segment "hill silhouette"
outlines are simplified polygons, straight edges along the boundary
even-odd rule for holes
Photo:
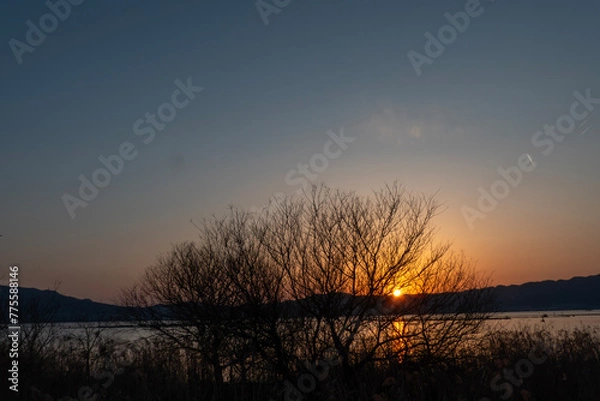
[[[519,285],[502,285],[491,288],[496,297],[496,311],[501,312],[571,310],[583,310],[600,309],[600,275],[584,277],[576,277],[566,280],[530,282]],[[121,306],[97,302],[87,299],[80,299],[65,295],[53,290],[42,290],[34,288],[20,288],[21,322],[36,321],[44,317],[31,314],[24,305],[30,305],[34,303],[41,306],[44,310],[53,312],[46,315],[56,322],[79,322],[83,321],[108,322],[128,320],[127,308]],[[292,315],[301,309],[297,305],[291,305],[292,301],[286,301],[287,308]],[[0,299],[8,299],[8,286],[0,286]]]

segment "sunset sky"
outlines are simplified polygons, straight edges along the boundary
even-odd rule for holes
[[[436,195],[446,209],[437,221],[441,236],[477,261],[477,267],[499,285],[600,274],[600,181],[597,177],[600,165],[600,4],[595,1],[566,2],[466,1],[263,1],[278,12],[259,11],[254,1],[158,1],[134,2],[77,0],[68,14],[62,7],[55,29],[42,39],[27,30],[54,21],[43,16],[52,11],[41,1],[4,1],[0,6],[0,32],[5,44],[0,55],[2,121],[0,159],[0,276],[5,283],[10,264],[19,264],[22,287],[50,288],[60,281],[60,293],[109,303],[163,252],[177,242],[197,239],[197,229],[189,222],[224,213],[229,204],[259,208],[275,193],[291,194],[301,187],[302,163],[315,181],[365,194],[397,179],[409,189]],[[90,181],[104,158],[120,153],[128,156],[91,201],[80,197],[80,174]],[[508,192],[485,217],[467,221],[464,210],[478,210],[479,188]],[[468,15],[469,24],[447,30],[443,52],[427,41],[427,31],[439,42],[439,29],[451,23],[444,13]],[[527,170],[516,185],[496,184],[501,170],[517,166],[520,157]],[[544,127],[558,124],[571,134],[544,133]],[[428,60],[416,68],[410,60],[411,51]],[[88,204],[68,211],[65,198]],[[165,122],[146,120],[159,113],[169,117]]]

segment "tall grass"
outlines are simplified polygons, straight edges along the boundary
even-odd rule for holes
[[[401,358],[391,355],[369,365],[358,368],[350,376],[332,365],[312,382],[309,375],[311,364],[296,367],[296,379],[273,378],[271,374],[254,371],[250,379],[243,380],[238,376],[226,382],[220,394],[216,395],[210,368],[202,363],[203,357],[163,341],[148,339],[122,345],[98,329],[88,328],[83,339],[58,335],[42,345],[24,342],[19,357],[21,372],[20,396],[22,400],[118,400],[141,401],[168,400],[270,400],[301,399],[334,399],[439,401],[444,400],[481,400],[484,396],[491,400],[525,400],[598,401],[600,397],[600,328],[582,327],[570,330],[553,331],[523,327],[519,329],[486,333],[475,343],[441,359],[405,355]],[[8,366],[8,343],[2,339],[0,354],[4,366]],[[515,375],[515,368],[533,366],[522,379]],[[533,354],[537,363],[524,363]],[[300,390],[293,388],[302,382]],[[8,392],[5,384],[2,392]]]

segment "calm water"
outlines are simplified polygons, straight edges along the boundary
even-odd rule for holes
[[[510,312],[496,313],[487,321],[486,327],[492,330],[503,330],[518,329],[526,327],[533,329],[546,329],[552,331],[556,331],[564,329],[570,330],[583,327],[595,327],[600,329],[600,310],[590,310],[582,311],[546,311],[524,312]],[[103,335],[114,338],[116,340],[125,340],[134,341],[150,335],[148,331],[138,329],[129,323],[108,323],[103,325]],[[71,335],[76,336],[85,334],[85,328],[80,324],[67,323],[59,325],[59,330],[61,335]]]
[[[507,330],[528,327],[535,329],[540,329],[544,328],[553,331],[565,329],[570,330],[583,327],[595,327],[600,328],[600,310],[577,310],[573,311],[547,311],[496,313],[488,323],[488,326],[493,329],[502,329]]]

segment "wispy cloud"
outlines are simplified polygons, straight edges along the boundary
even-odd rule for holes
[[[467,132],[466,126],[458,123],[438,110],[432,109],[424,115],[418,116],[397,106],[386,106],[372,116],[366,121],[361,124],[359,128],[368,135],[374,136],[377,140],[385,144],[390,144],[407,145],[427,142],[437,140],[463,140]]]

